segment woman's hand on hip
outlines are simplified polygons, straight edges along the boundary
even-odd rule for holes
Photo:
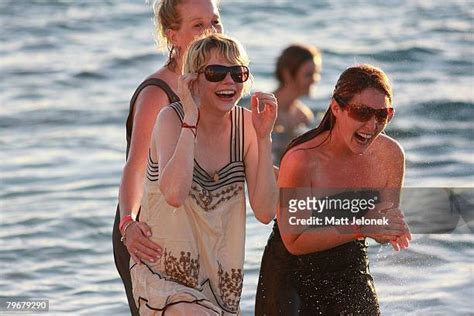
[[[157,244],[150,240],[151,234],[151,230],[149,226],[145,223],[141,222],[134,222],[125,230],[124,235],[124,243],[130,255],[136,263],[140,263],[142,260],[154,262],[161,257],[162,253],[162,248]]]

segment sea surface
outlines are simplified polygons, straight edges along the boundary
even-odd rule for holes
[[[154,46],[151,7],[143,1],[83,0],[0,0],[0,296],[50,299],[50,313],[56,315],[128,315],[124,292],[113,262],[111,233],[120,179],[125,156],[125,123],[129,100],[136,86],[149,74],[161,66],[167,57]],[[326,108],[337,77],[347,67],[356,63],[372,63],[386,70],[393,83],[396,115],[386,132],[400,141],[406,153],[406,187],[463,187],[472,193],[474,181],[474,5],[472,1],[391,0],[343,0],[333,1],[299,0],[221,0],[222,18],[227,33],[240,39],[249,52],[254,80],[253,90],[272,91],[277,86],[273,75],[275,59],[285,46],[295,42],[317,45],[323,52],[322,82],[305,101],[318,114]],[[474,308],[474,236],[462,220],[454,234],[416,234],[409,250],[396,253],[390,247],[372,244],[369,249],[372,269],[383,315],[472,315]],[[241,307],[244,315],[253,315],[255,293],[261,255],[271,228],[256,222],[248,209],[245,277]],[[422,210],[429,214],[431,207]]]

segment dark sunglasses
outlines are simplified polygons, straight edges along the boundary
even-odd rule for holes
[[[368,122],[371,118],[375,116],[377,121],[383,124],[387,124],[391,120],[393,116],[395,111],[393,107],[389,107],[381,109],[375,109],[371,107],[364,105],[359,105],[349,104],[345,102],[338,96],[334,96],[334,98],[339,105],[343,107],[343,109],[348,111],[349,116],[354,119],[361,122]]]
[[[205,69],[197,72],[200,73],[204,73],[206,79],[211,82],[218,82],[224,80],[228,73],[230,73],[232,79],[237,83],[243,83],[247,81],[249,77],[249,71],[248,67],[241,65],[232,66],[214,65],[209,65],[204,68]]]

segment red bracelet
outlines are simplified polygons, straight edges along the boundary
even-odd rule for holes
[[[193,134],[194,138],[198,137],[197,136],[197,132],[196,131],[197,127],[196,126],[192,126],[187,124],[183,122],[182,124],[182,128],[188,128]]]
[[[198,109],[198,117],[195,125],[190,125],[186,123],[183,120],[181,128],[189,128],[193,134],[195,139],[197,135],[197,128],[200,118],[200,112]]]
[[[119,230],[123,236],[123,231],[124,225],[130,221],[134,221],[131,215],[127,215],[123,217],[120,221],[119,226]]]

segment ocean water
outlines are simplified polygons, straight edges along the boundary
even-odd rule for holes
[[[114,265],[110,238],[126,144],[124,124],[131,95],[141,80],[164,63],[166,57],[153,46],[152,10],[144,1],[80,0],[0,0],[0,159],[0,296],[21,296],[49,299],[51,314],[98,315],[127,315],[126,298]],[[275,58],[286,45],[296,42],[315,44],[323,50],[323,70],[321,83],[306,101],[317,113],[325,109],[335,82],[341,71],[352,64],[366,62],[379,66],[389,74],[394,86],[396,115],[387,132],[399,140],[406,152],[406,186],[415,187],[473,187],[474,179],[474,22],[474,7],[472,1],[395,0],[388,1],[225,0],[222,4],[222,17],[226,32],[240,39],[252,59],[251,69],[255,78],[253,90],[272,91],[276,85],[273,75]],[[474,236],[461,222],[456,234],[416,234],[409,249],[396,254],[387,246],[370,245],[371,266],[384,315],[472,315],[474,290]],[[241,307],[244,315],[252,315],[261,254],[271,228],[256,222],[248,210],[248,221],[244,287]]]

